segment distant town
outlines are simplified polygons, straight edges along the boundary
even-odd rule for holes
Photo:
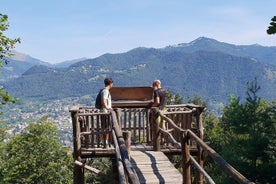
[[[71,115],[69,111],[70,106],[78,105],[78,98],[68,98],[64,99],[44,102],[38,101],[31,101],[29,100],[25,102],[23,101],[18,103],[5,106],[1,109],[3,113],[2,118],[3,124],[8,126],[8,132],[11,137],[19,133],[23,132],[30,122],[36,122],[44,116],[47,116],[49,119],[54,121],[58,127],[60,132],[60,141],[64,146],[68,146],[72,148],[72,126]]]

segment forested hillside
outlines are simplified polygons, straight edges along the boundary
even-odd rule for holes
[[[116,86],[149,86],[154,79],[160,79],[163,83],[163,87],[171,89],[173,93],[180,93],[184,98],[189,96],[198,95],[208,102],[226,102],[231,94],[245,98],[246,83],[256,78],[262,89],[259,94],[267,100],[275,98],[274,92],[276,88],[276,66],[270,63],[275,63],[274,59],[269,59],[271,55],[276,55],[274,46],[266,51],[272,53],[266,57],[261,57],[262,54],[255,52],[256,57],[249,57],[250,53],[260,46],[236,46],[205,38],[200,38],[189,44],[185,44],[158,49],[152,48],[137,48],[125,53],[115,54],[106,54],[94,59],[88,59],[74,64],[67,68],[60,69],[43,66],[34,66],[27,71],[20,77],[4,84],[8,91],[15,97],[25,98],[53,99],[88,95],[95,96],[98,91],[103,85],[103,79],[107,76],[113,77]],[[241,48],[248,52],[240,52]]]

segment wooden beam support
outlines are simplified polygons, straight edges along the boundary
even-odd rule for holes
[[[73,131],[73,142],[74,150],[73,154],[74,160],[81,162],[80,151],[81,144],[80,141],[80,129],[78,121],[78,113],[79,109],[78,107],[74,107],[70,109],[72,121]],[[79,167],[76,165],[74,165],[74,169],[73,173],[74,177],[74,184],[84,184],[84,172],[83,168]]]
[[[184,137],[183,135],[181,139],[182,151],[182,163],[183,177],[183,184],[191,184],[191,165],[190,156],[190,152],[189,137],[187,133],[184,133]]]
[[[90,166],[88,166],[84,164],[83,163],[76,160],[75,159],[75,163],[74,161],[75,165],[76,165],[84,168],[92,172],[97,174],[101,173],[101,171],[97,169]]]

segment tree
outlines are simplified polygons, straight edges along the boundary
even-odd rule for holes
[[[218,152],[219,152],[222,150],[222,146],[224,141],[222,137],[221,136],[223,133],[223,128],[222,128],[220,119],[214,114],[210,111],[208,111],[203,114],[204,130],[204,141],[208,144],[214,149]]]
[[[276,32],[276,16],[274,16],[271,20],[270,26],[269,26],[267,30],[267,34],[275,34]]]
[[[3,125],[1,121],[0,122],[0,183],[2,183],[3,179],[3,172],[2,174],[3,168],[4,158],[3,158],[5,154],[5,144],[4,140],[6,139],[6,129]]]
[[[112,184],[119,183],[119,182],[117,179],[116,174],[112,171],[114,171],[114,168],[112,168],[112,162],[117,162],[113,159],[115,158],[109,158],[102,157],[98,158],[95,158],[87,159],[86,163],[88,164],[86,165],[93,165],[93,167],[98,169],[102,172],[100,174],[96,174],[86,170],[85,173],[85,183],[89,184],[92,183],[114,183]]]
[[[72,162],[73,164],[72,156],[68,153],[70,149],[62,147],[59,141],[59,136],[57,126],[51,121],[46,118],[48,117],[44,117],[36,123],[30,123],[25,132],[17,135],[11,138],[7,145],[7,152],[5,160],[3,172],[4,178],[4,183],[72,183]]]
[[[5,60],[5,56],[10,54],[10,49],[13,48],[16,43],[20,42],[20,38],[12,39],[11,39],[5,36],[3,32],[7,30],[9,26],[8,21],[8,16],[0,13],[0,67],[4,66],[3,65],[3,64],[7,64],[7,60]],[[3,125],[3,124],[0,119],[0,181],[2,184],[3,176],[3,172],[2,174],[3,169],[3,165],[4,161],[3,157],[5,154],[5,147],[6,145],[4,141],[6,138],[6,129]],[[5,92],[3,87],[0,87],[0,107],[5,104],[11,102],[13,103],[17,101],[17,99],[15,99],[6,92]]]
[[[207,107],[207,102],[203,101],[197,94],[194,94],[193,97],[194,98],[188,97],[188,103],[192,103],[197,105],[201,105]]]
[[[20,39],[19,38],[13,39],[11,39],[7,37],[2,33],[7,30],[8,30],[9,25],[8,20],[8,16],[0,13],[0,66],[3,66],[3,63],[7,63],[7,59],[6,61],[5,58],[7,55],[11,55],[10,50],[10,49],[14,48],[14,47],[16,43],[20,43]]]
[[[167,88],[166,95],[165,103],[166,105],[177,104],[182,104],[184,103],[183,98],[179,93],[178,93],[174,95],[169,88],[168,90]]]
[[[8,20],[8,16],[0,13],[0,67],[4,66],[3,65],[8,63],[5,57],[11,55],[10,49],[14,48],[14,47],[16,43],[20,43],[20,39],[19,38],[13,39],[11,39],[5,36],[4,33],[8,28],[9,26]],[[0,106],[9,102],[11,102],[13,103],[17,101],[16,99],[9,95],[9,93],[5,92],[3,87],[0,87]]]
[[[229,105],[225,107],[222,119],[222,121],[224,128],[224,134],[222,135],[225,140],[225,145],[223,145],[222,152],[223,157],[248,178],[258,183],[275,183],[276,179],[273,173],[276,173],[276,166],[275,157],[276,147],[275,143],[276,119],[275,120],[276,115],[275,106],[262,99],[257,96],[257,92],[261,89],[257,84],[256,78],[253,82],[248,83],[247,96],[246,101],[242,104],[239,98],[231,97],[229,101]]]

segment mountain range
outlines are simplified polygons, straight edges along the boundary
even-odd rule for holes
[[[56,64],[51,64],[47,62],[35,58],[26,54],[21,53],[16,51],[12,51],[11,56],[6,57],[6,62],[7,60],[8,64],[3,66],[1,70],[0,81],[1,82],[3,82],[11,79],[20,77],[22,74],[32,67],[35,66],[41,65],[54,68],[65,68],[76,62],[81,61],[86,59],[88,58],[83,58],[66,61],[61,62]]]
[[[256,78],[261,88],[259,95],[269,101],[275,99],[276,81],[276,47],[267,47],[259,45],[235,45],[218,41],[210,38],[201,37],[191,42],[179,44],[162,48],[146,48],[142,47],[136,48],[124,53],[112,54],[105,54],[96,58],[90,59],[85,58],[60,67],[51,65],[39,60],[33,60],[31,65],[15,65],[15,63],[20,62],[15,59],[11,60],[7,67],[13,67],[13,71],[18,71],[17,76],[11,77],[1,84],[14,96],[19,98],[51,99],[56,99],[68,97],[78,97],[88,95],[93,100],[100,88],[103,88],[103,79],[108,76],[114,78],[114,86],[150,86],[154,79],[160,79],[164,88],[169,89],[174,93],[179,93],[185,98],[197,95],[209,103],[215,104],[227,102],[231,93],[244,99],[246,97],[247,83],[252,81]]]

